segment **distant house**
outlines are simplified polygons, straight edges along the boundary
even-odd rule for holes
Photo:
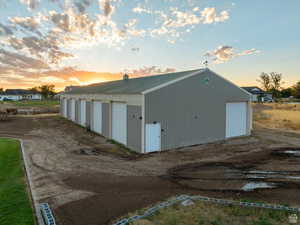
[[[42,99],[42,95],[39,93],[32,91],[21,89],[6,89],[6,91],[2,92],[0,92],[0,101],[12,101],[29,100],[40,100]]]
[[[260,88],[255,86],[251,87],[241,87],[245,90],[251,94],[251,100],[254,102],[268,102],[273,101],[273,99],[272,94],[264,91]]]

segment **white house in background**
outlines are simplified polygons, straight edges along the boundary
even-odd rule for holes
[[[42,95],[36,92],[31,91],[22,89],[6,89],[6,91],[4,92],[0,92],[0,101],[4,101],[8,100],[12,101],[29,100],[40,100],[42,99]]]
[[[250,87],[241,87],[245,90],[251,94],[251,98],[252,102],[272,102],[273,100],[273,98],[272,93],[266,92],[261,89],[261,88],[254,86]]]

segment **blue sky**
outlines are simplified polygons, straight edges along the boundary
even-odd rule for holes
[[[282,73],[287,86],[291,85],[300,80],[299,60],[300,56],[300,1],[296,0],[281,1],[277,0],[268,1],[254,0],[249,1],[205,0],[86,0],[14,0],[8,1],[0,0],[1,7],[0,20],[0,43],[3,50],[0,54],[0,85],[9,87],[19,82],[23,86],[27,86],[50,82],[56,83],[59,87],[72,84],[83,84],[94,81],[101,81],[101,74],[94,74],[95,77],[87,76],[81,71],[106,72],[119,74],[125,70],[136,76],[169,71],[178,71],[203,67],[202,62],[208,59],[210,68],[239,85],[257,85],[256,79],[261,72],[277,72]],[[71,69],[82,73],[65,73]],[[68,23],[61,22],[66,18],[72,22]],[[16,63],[9,63],[16,57]],[[12,30],[6,33],[4,28]],[[111,79],[106,75],[104,80]],[[51,50],[46,49],[51,45]],[[117,77],[112,75],[112,79]]]

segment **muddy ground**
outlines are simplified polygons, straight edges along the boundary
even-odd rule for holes
[[[26,152],[30,158],[29,162],[33,177],[33,182],[39,202],[48,202],[54,211],[58,224],[62,225],[96,225],[109,224],[116,219],[128,213],[178,194],[199,194],[207,196],[237,199],[259,200],[274,203],[287,204],[300,207],[300,159],[298,155],[300,148],[300,134],[255,127],[254,131],[252,136],[222,141],[217,143],[201,145],[183,148],[165,152],[146,155],[140,155],[129,153],[100,136],[94,134],[56,115],[36,115],[30,116],[14,117],[5,122],[0,122],[0,136],[18,137],[23,139]]]

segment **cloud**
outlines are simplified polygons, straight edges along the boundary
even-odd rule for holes
[[[218,64],[226,62],[236,57],[254,54],[260,53],[260,51],[255,49],[245,50],[241,52],[237,53],[235,52],[233,47],[231,46],[219,46],[218,48],[210,52],[208,52],[204,55],[207,57],[211,58],[214,63]]]
[[[202,11],[201,12],[201,20],[202,20],[204,24],[209,24],[219,22],[223,22],[229,19],[229,13],[226,11],[222,11],[219,16],[218,16],[215,8],[206,8]]]
[[[10,27],[6,25],[2,25],[4,24],[0,23],[0,37],[3,36],[9,36],[13,34],[13,32],[11,28],[12,27]]]
[[[219,23],[224,22],[229,19],[229,13],[224,10],[218,14],[215,8],[205,8],[201,11],[200,7],[195,7],[191,9],[183,11],[175,7],[170,7],[168,11],[163,11],[157,10],[153,11],[143,8],[139,6],[133,9],[134,12],[139,13],[144,13],[157,15],[159,19],[156,22],[156,24],[161,24],[160,27],[157,27],[151,30],[150,33],[152,37],[165,36],[167,37],[167,41],[171,43],[175,43],[177,39],[179,39],[184,33],[188,33],[192,31],[195,27],[202,24],[206,24]]]
[[[21,3],[26,5],[29,10],[33,10],[36,9],[39,4],[39,0],[20,0]]]
[[[5,51],[7,50],[0,49],[0,63],[3,65],[7,65],[11,67],[11,68],[24,69],[33,69],[31,68],[40,69],[48,69],[49,67],[46,63],[40,60],[38,60],[34,58],[19,54],[20,53]]]
[[[77,8],[80,13],[84,13],[88,7],[92,4],[92,0],[81,0],[74,3],[74,4]]]
[[[34,17],[14,17],[9,19],[9,21],[13,24],[17,25],[24,29],[38,34],[38,35],[42,35],[41,34],[38,29],[39,25],[39,21]]]
[[[253,49],[248,50],[244,50],[244,51],[238,54],[239,55],[241,56],[246,55],[256,54],[260,53],[260,50],[257,50],[253,48]]]
[[[46,77],[42,77],[38,78],[38,81],[42,83],[52,83],[50,84],[55,83],[64,83],[65,81],[64,79],[53,76],[44,76]]]
[[[111,0],[99,0],[99,2],[101,10],[103,10],[104,16],[106,17],[110,17],[114,11],[115,9],[115,7],[111,5]]]
[[[148,66],[150,67],[145,66],[138,69],[128,70],[130,71],[124,71],[127,73],[135,77],[151,75],[155,74],[159,74],[166,73],[174,72],[177,70],[174,68],[167,68],[163,69],[157,66]]]

